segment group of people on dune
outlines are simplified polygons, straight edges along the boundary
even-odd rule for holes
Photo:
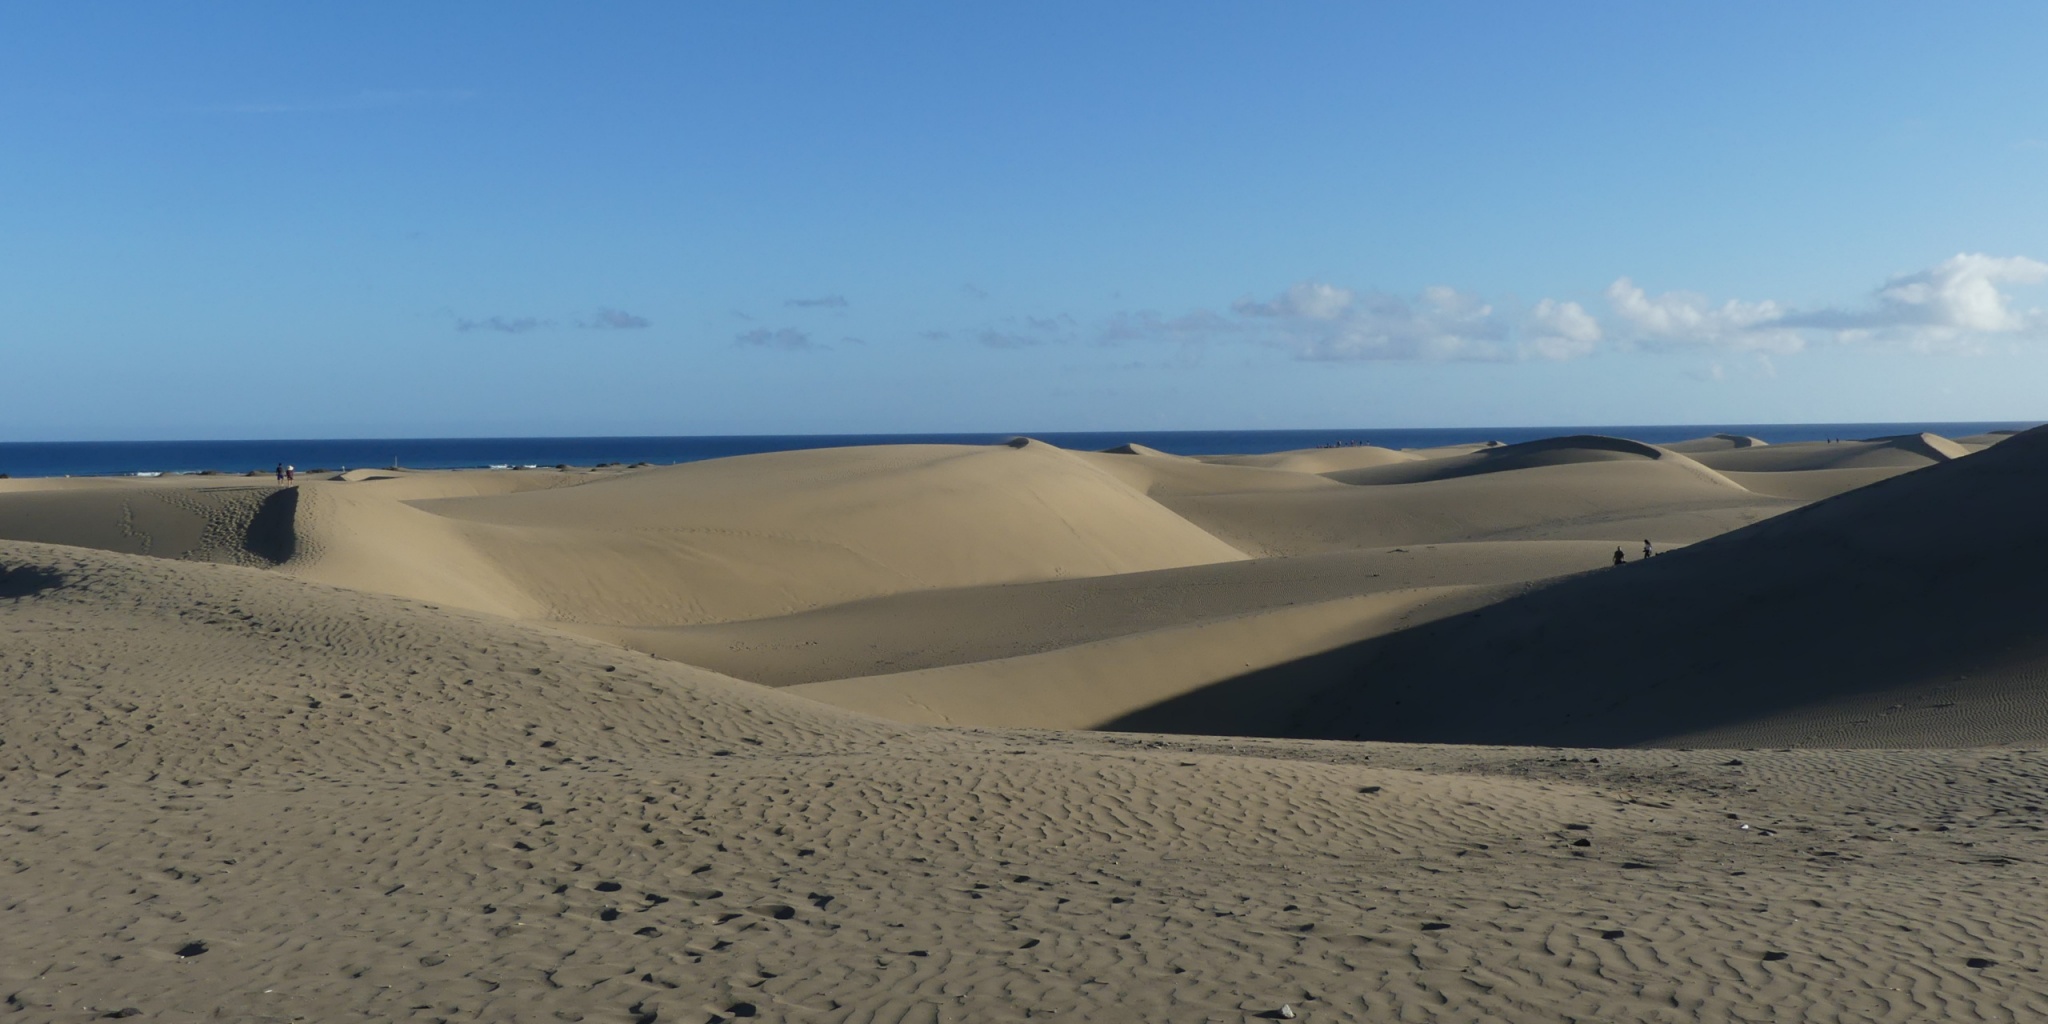
[[[1655,552],[1651,541],[1645,538],[1643,545],[1642,558],[1646,560],[1653,556]],[[1613,564],[1617,566],[1626,563],[1626,557],[1622,548],[1618,546],[1613,554]]]

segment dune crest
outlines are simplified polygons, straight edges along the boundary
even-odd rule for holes
[[[1415,461],[1422,457],[1412,453],[1365,445],[1351,445],[1338,447],[1306,449],[1257,455],[1223,456],[1205,456],[1202,461],[1218,465],[1233,465],[1282,470],[1301,473],[1326,474],[1377,466]]]
[[[1823,442],[1798,442],[1761,447],[1735,448],[1694,453],[1696,460],[1717,470],[1733,472],[1793,472],[1850,469],[1887,469],[1903,472],[1971,455],[1972,449],[1936,435],[1924,433],[1862,440]]]
[[[1102,454],[1135,455],[1156,458],[1172,458],[1177,459],[1186,457],[1172,454],[1137,443],[1127,443],[1102,450]]]
[[[1767,447],[1769,443],[1753,436],[1724,433],[1718,433],[1709,436],[1660,445],[1669,451],[1690,454],[1737,449]]]

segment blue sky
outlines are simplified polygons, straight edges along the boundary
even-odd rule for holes
[[[1291,428],[1705,422],[1994,420],[2048,418],[2048,156],[2048,5],[1284,3],[1202,4],[11,4],[0,3],[0,431],[5,439]]]

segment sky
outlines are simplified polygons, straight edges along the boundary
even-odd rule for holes
[[[2037,420],[2048,415],[2048,4],[1182,3],[112,3],[0,0],[0,440],[821,433]]]

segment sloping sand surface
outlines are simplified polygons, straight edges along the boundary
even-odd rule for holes
[[[1954,439],[1957,443],[1976,450],[1991,446],[2022,432],[2018,430],[1998,430],[1974,435],[1970,435]]]
[[[2020,751],[1573,751],[938,730],[891,724],[507,619],[296,580],[276,571],[0,541],[0,837],[0,989],[10,1016],[26,1021],[435,1019],[504,1021],[761,1019],[798,1021],[1255,1020],[1290,1011],[1307,1020],[2030,1020],[2044,1003],[2039,814],[2048,797],[2048,757]]]
[[[1330,473],[1331,478],[1350,484],[1403,484],[1452,479],[1458,477],[1544,467],[1582,465],[1591,463],[1645,461],[1659,462],[1670,470],[1685,473],[1704,481],[1731,486],[1726,478],[1683,455],[1631,440],[1593,435],[1576,435],[1480,449],[1466,455],[1403,462]]]
[[[937,667],[889,675],[801,684],[790,691],[851,710],[918,724],[1077,729],[1125,728],[1130,715],[1248,673],[1313,658],[1324,651],[1490,603],[1499,597],[1490,590],[1471,594],[1467,588],[1424,588],[1287,606],[1164,628],[999,660]]]
[[[1419,589],[1498,584],[1542,579],[1604,565],[1610,549],[1603,542],[1504,542],[1446,545],[1253,560],[1091,578],[910,592],[837,605],[794,615],[709,625],[661,628],[575,627],[576,632],[766,685],[781,686],[1009,659],[1129,635],[1358,596]],[[1199,648],[1225,670],[1242,664],[1233,641],[1214,640]],[[991,725],[1020,723],[956,708],[955,722]],[[1278,662],[1325,648],[1270,645]],[[1177,641],[1191,644],[1199,629]],[[1224,670],[1206,683],[1236,673]]]
[[[1723,433],[1660,445],[1667,450],[1680,453],[1693,454],[1768,446],[1768,442],[1752,436]]]
[[[1573,578],[1497,605],[1330,654],[1353,667],[1350,684],[1294,696],[1280,732],[1334,737],[1617,745],[1627,744],[1909,746],[2029,743],[2048,738],[2048,633],[2041,630],[2040,580],[2048,575],[2039,510],[2048,506],[2048,429],[2036,429],[1986,451],[1879,483],[1644,563]],[[1200,697],[1211,709],[1229,707],[1228,696],[1269,707],[1274,695],[1247,678]]]
[[[1412,453],[1364,445],[1355,445],[1288,451],[1260,455],[1210,456],[1201,460],[1212,464],[1247,466],[1314,474],[1325,474],[1370,467],[1414,461],[1423,456]]]
[[[1726,477],[1755,494],[1805,501],[1815,501],[1845,493],[1924,467],[1905,465],[1901,466],[1872,466],[1826,469],[1747,472],[1730,471],[1723,473]]]
[[[207,478],[205,485],[164,486],[154,481],[81,481],[72,486],[18,487],[0,491],[0,537],[67,544],[167,558],[245,564],[276,564],[292,557],[295,539],[293,524],[297,495],[275,487]]]
[[[895,446],[772,453],[640,471],[569,488],[481,498],[417,502],[420,509],[468,526],[470,540],[560,621],[634,625],[674,625],[786,614],[827,604],[911,590],[1112,574],[1243,559],[1244,553],[1191,525],[1085,458],[1033,442],[1023,447]]]
[[[1741,472],[1770,472],[1876,468],[1915,469],[1968,455],[1971,450],[1938,435],[1926,433],[1859,441],[1803,442],[1698,453],[1697,461],[1718,470]]]
[[[1452,472],[1442,479],[1396,484],[1362,484],[1280,493],[1236,493],[1161,495],[1160,502],[1205,530],[1254,555],[1295,555],[1369,547],[1482,540],[1654,540],[1663,544],[1683,543],[1713,535],[1794,507],[1790,501],[1750,493],[1718,474],[1671,458],[1628,458],[1531,467],[1493,473]]]

